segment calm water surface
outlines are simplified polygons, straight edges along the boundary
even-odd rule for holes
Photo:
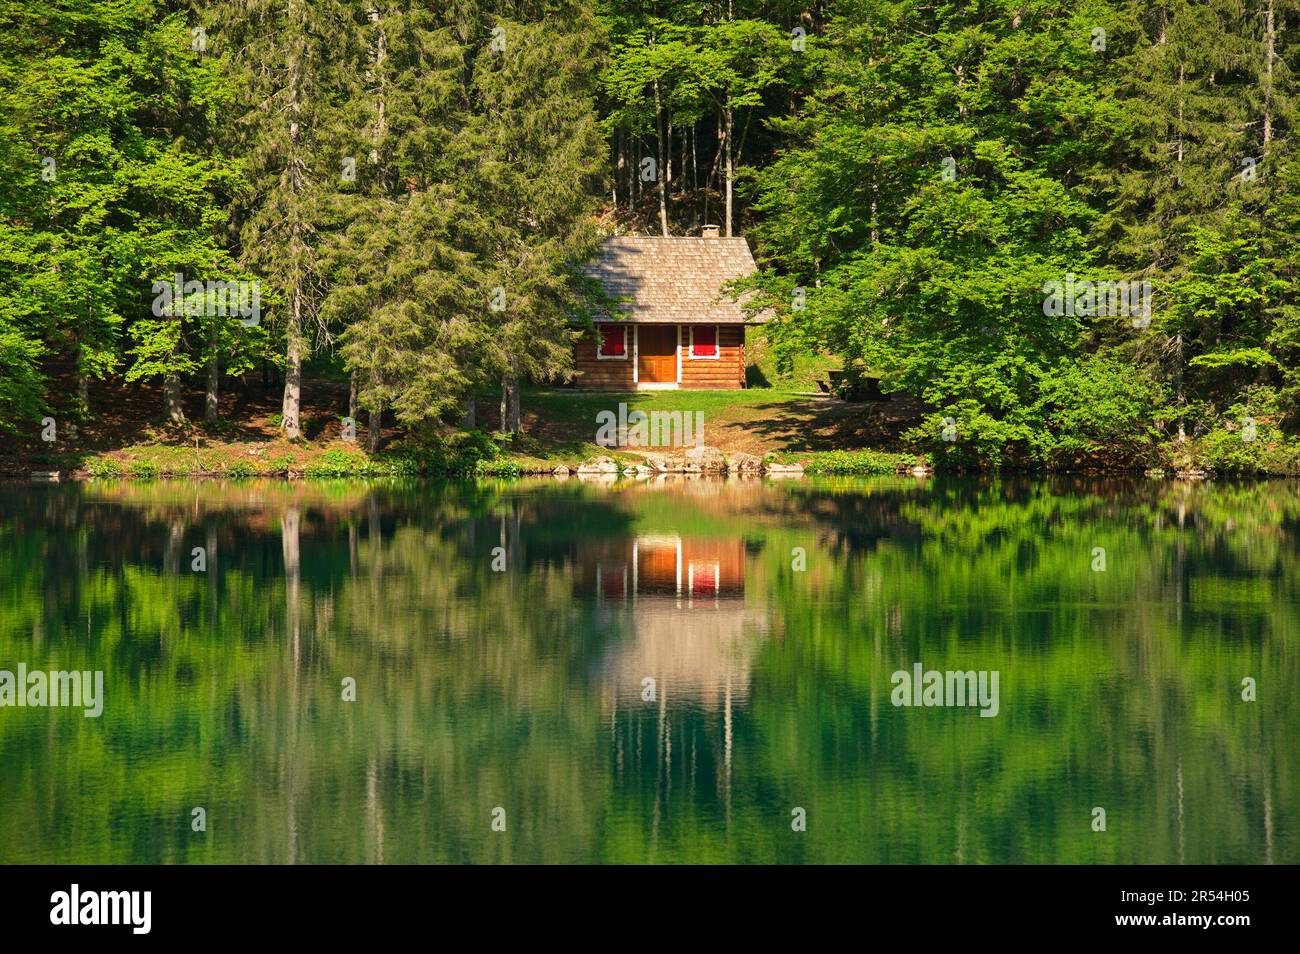
[[[430,485],[175,483],[0,488],[0,668],[103,670],[105,712],[96,720],[75,709],[0,708],[0,862],[481,862],[1294,863],[1300,860],[1300,642],[1300,490],[1293,484],[889,480],[831,482]],[[999,715],[982,719],[977,708],[895,708],[890,676],[919,662],[927,669],[999,671]],[[206,809],[207,832],[191,831],[193,808]],[[1242,701],[1244,678],[1257,680],[1258,701]],[[206,549],[206,572],[192,571],[193,547]],[[792,831],[793,809],[806,811],[807,831]],[[1106,810],[1106,831],[1092,831],[1096,807]],[[507,830],[491,829],[498,807]]]

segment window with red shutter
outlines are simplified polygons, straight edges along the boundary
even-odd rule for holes
[[[714,358],[718,356],[717,343],[717,331],[716,326],[692,326],[692,341],[691,356],[697,358]]]
[[[627,326],[608,324],[599,326],[598,358],[626,358],[626,338]]]

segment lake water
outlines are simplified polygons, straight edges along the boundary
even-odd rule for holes
[[[894,479],[764,482],[414,484],[173,482],[0,488],[0,669],[103,671],[103,715],[88,719],[80,708],[0,707],[0,862],[391,862],[1295,863],[1300,860],[1300,490],[1293,484]],[[932,670],[998,674],[997,708],[896,705],[894,673]]]

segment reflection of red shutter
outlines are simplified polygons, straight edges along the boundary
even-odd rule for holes
[[[626,586],[627,570],[626,566],[609,568],[599,564],[597,568],[598,588],[602,596],[613,598],[623,598],[626,594]]]
[[[693,338],[693,356],[698,357],[712,357],[717,354],[716,331],[715,326],[697,326],[692,328]]]
[[[618,325],[600,325],[601,342],[600,355],[608,357],[625,355],[625,336],[626,326]]]
[[[720,589],[720,568],[718,564],[691,563],[688,567],[688,583],[691,597],[717,597]]]

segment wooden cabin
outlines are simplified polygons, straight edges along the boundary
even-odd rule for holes
[[[607,239],[586,272],[600,281],[608,294],[618,302],[618,313],[602,315],[593,334],[584,334],[575,344],[575,388],[620,391],[662,389],[737,389],[745,387],[745,326],[766,321],[766,316],[747,317],[739,300],[732,300],[723,289],[726,282],[751,275],[757,269],[745,238],[720,238],[717,226],[706,226],[699,237],[620,236]]]

